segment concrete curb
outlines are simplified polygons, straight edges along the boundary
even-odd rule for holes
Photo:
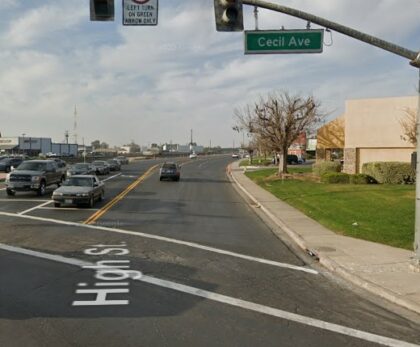
[[[400,306],[420,314],[420,305],[410,301],[403,299],[394,293],[382,287],[364,279],[354,274],[334,261],[329,257],[322,254],[318,254],[320,264],[326,268],[330,271],[335,273],[344,279],[359,287],[368,291],[392,303]]]
[[[292,230],[282,221],[275,216],[262,204],[243,187],[236,179],[232,174],[230,168],[228,172],[235,183],[246,196],[253,202],[278,226],[287,233],[287,234],[303,251],[308,252],[306,245],[303,239]]]
[[[266,214],[272,221],[275,224],[279,227],[305,252],[317,258],[320,264],[331,272],[336,274],[342,278],[361,288],[366,290],[388,301],[420,314],[420,306],[416,303],[403,299],[393,292],[360,277],[354,274],[321,252],[309,249],[304,239],[284,223],[281,219],[274,215],[259,201],[246,190],[233,175],[230,164],[227,171],[234,182],[242,192]],[[250,181],[255,184],[251,179]]]

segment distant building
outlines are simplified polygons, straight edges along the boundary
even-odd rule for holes
[[[159,155],[161,151],[160,148],[156,147],[152,147],[154,148],[147,148],[146,150],[142,150],[142,154],[145,156],[150,157]]]
[[[77,156],[78,152],[78,144],[58,143],[53,143],[51,138],[32,137],[21,137],[0,137],[0,151],[6,153],[14,154],[23,153],[33,156],[36,156],[40,154],[44,154],[53,153],[59,156],[64,155],[69,156],[67,155]]]
[[[313,152],[315,153],[317,145],[317,139],[315,138],[309,138],[311,139],[307,139],[306,151],[309,152]]]
[[[162,150],[165,152],[177,152],[178,150],[178,146],[180,145],[176,144],[165,144],[162,146]]]
[[[301,133],[298,137],[291,145],[288,149],[288,154],[296,155],[300,158],[306,158],[306,143],[307,145],[306,133]]]
[[[92,153],[101,153],[105,155],[113,155],[118,153],[117,149],[107,148],[95,148],[93,152],[92,150]]]
[[[184,153],[189,153],[194,152],[198,154],[198,153],[202,153],[204,151],[204,147],[202,146],[194,145],[186,144],[188,145],[170,144],[164,144],[162,147],[163,152],[167,152]]]
[[[132,144],[121,146],[118,150],[118,152],[122,154],[133,153],[138,153],[142,150],[140,150],[140,146],[134,143],[130,143]]]

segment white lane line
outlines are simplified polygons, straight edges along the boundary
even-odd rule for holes
[[[139,278],[132,279],[139,281],[184,293],[221,303],[251,311],[309,326],[339,334],[391,347],[419,347],[419,345],[355,329],[309,317],[293,313],[279,309],[236,298],[224,295],[194,287],[150,276],[144,275]],[[0,249],[7,251],[36,257],[62,263],[81,267],[93,265],[95,264],[74,258],[69,258],[57,255],[39,252],[0,243]]]
[[[23,215],[34,210],[42,207],[48,204],[52,203],[52,200],[45,202],[41,204],[31,208],[18,213],[17,214],[19,215]]]
[[[109,177],[101,181],[104,182],[110,180],[121,175],[122,173],[121,172],[117,174]]]
[[[208,163],[209,163],[210,160],[208,159],[205,160],[197,166],[200,168],[204,167],[202,166],[204,165]]]
[[[75,265],[81,267],[91,265],[93,264],[91,263],[73,258],[61,257],[63,256],[39,252],[19,247],[12,246],[0,243],[0,249],[11,252],[27,255],[35,257],[63,263],[71,265]]]
[[[51,200],[41,199],[22,199],[9,198],[5,199],[0,199],[0,202],[44,202],[49,201]]]
[[[0,215],[23,218],[40,221],[64,225],[73,226],[92,229],[129,235],[145,238],[158,240],[161,241],[185,246],[202,250],[234,257],[260,263],[293,270],[300,271],[312,274],[318,274],[317,271],[310,268],[283,263],[262,258],[255,257],[216,248],[195,243],[161,236],[126,230],[117,228],[113,228],[95,225],[85,224],[46,218],[24,215],[5,212],[0,212]]]
[[[166,280],[161,279],[154,277],[144,275],[139,279],[134,279],[139,281],[174,290],[218,302],[267,315],[283,319],[304,325],[314,327],[320,329],[325,330],[359,339],[392,347],[419,347],[419,345],[367,332],[332,323],[309,317],[289,312],[279,309],[236,298],[193,287]]]
[[[58,207],[60,208],[52,207],[38,207],[38,209],[49,210],[54,210],[58,211],[63,210],[69,210],[86,211],[97,211],[100,209],[90,208],[86,208],[68,207]]]

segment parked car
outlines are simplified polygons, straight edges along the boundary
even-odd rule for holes
[[[108,165],[109,164],[111,172],[112,171],[120,171],[121,169],[121,165],[117,160],[113,159],[108,159],[110,160],[107,160]]]
[[[106,161],[95,161],[91,164],[93,165],[95,169],[95,173],[98,175],[105,175],[110,173],[110,167]]]
[[[232,156],[232,158],[236,158],[235,159],[239,158],[239,154],[235,153],[233,153]]]
[[[66,157],[70,158],[74,157],[74,154],[70,153],[61,153],[60,156],[62,157]]]
[[[94,166],[88,163],[76,163],[69,167],[67,171],[67,177],[70,177],[76,175],[95,175],[96,171]]]
[[[130,164],[129,163],[129,161],[127,157],[123,156],[117,156],[119,157],[114,158],[120,161],[122,165]]]
[[[62,172],[58,170],[56,162],[52,160],[30,160],[22,163],[13,171],[6,176],[6,191],[7,195],[12,196],[18,191],[34,191],[41,196],[45,194],[48,186],[55,184],[59,186],[64,179]]]
[[[304,164],[306,160],[306,159],[301,156],[298,156],[298,164]]]
[[[161,166],[159,174],[160,182],[164,179],[169,179],[177,181],[181,180],[180,179],[180,168],[178,164],[174,163],[170,162],[172,163],[165,163]]]
[[[75,175],[63,182],[62,186],[57,189],[53,192],[52,198],[55,207],[59,207],[64,204],[69,205],[86,205],[93,208],[95,202],[103,200],[105,191],[104,187],[104,183],[100,181],[95,175]]]
[[[57,166],[57,170],[61,172],[63,176],[63,181],[66,178],[67,174],[67,163],[61,159],[57,158],[53,158],[52,160],[54,160],[56,162]]]
[[[192,152],[189,156],[190,159],[194,159],[197,158],[197,154],[193,152],[193,154]]]
[[[11,168],[15,168],[20,165],[23,161],[23,159],[22,158],[6,157],[0,160],[0,171],[8,173],[9,172],[13,169]]]
[[[299,159],[298,159],[297,155],[287,155],[287,164],[299,164]]]

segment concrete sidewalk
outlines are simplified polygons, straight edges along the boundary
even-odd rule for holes
[[[401,249],[336,234],[294,208],[278,199],[273,195],[260,187],[243,174],[243,169],[239,168],[239,162],[235,162],[230,167],[230,174],[234,181],[245,194],[252,200],[286,233],[304,250],[310,252],[318,257],[321,264],[330,270],[359,286],[394,303],[398,304],[420,314],[420,273],[415,271],[410,267],[413,252]]]

